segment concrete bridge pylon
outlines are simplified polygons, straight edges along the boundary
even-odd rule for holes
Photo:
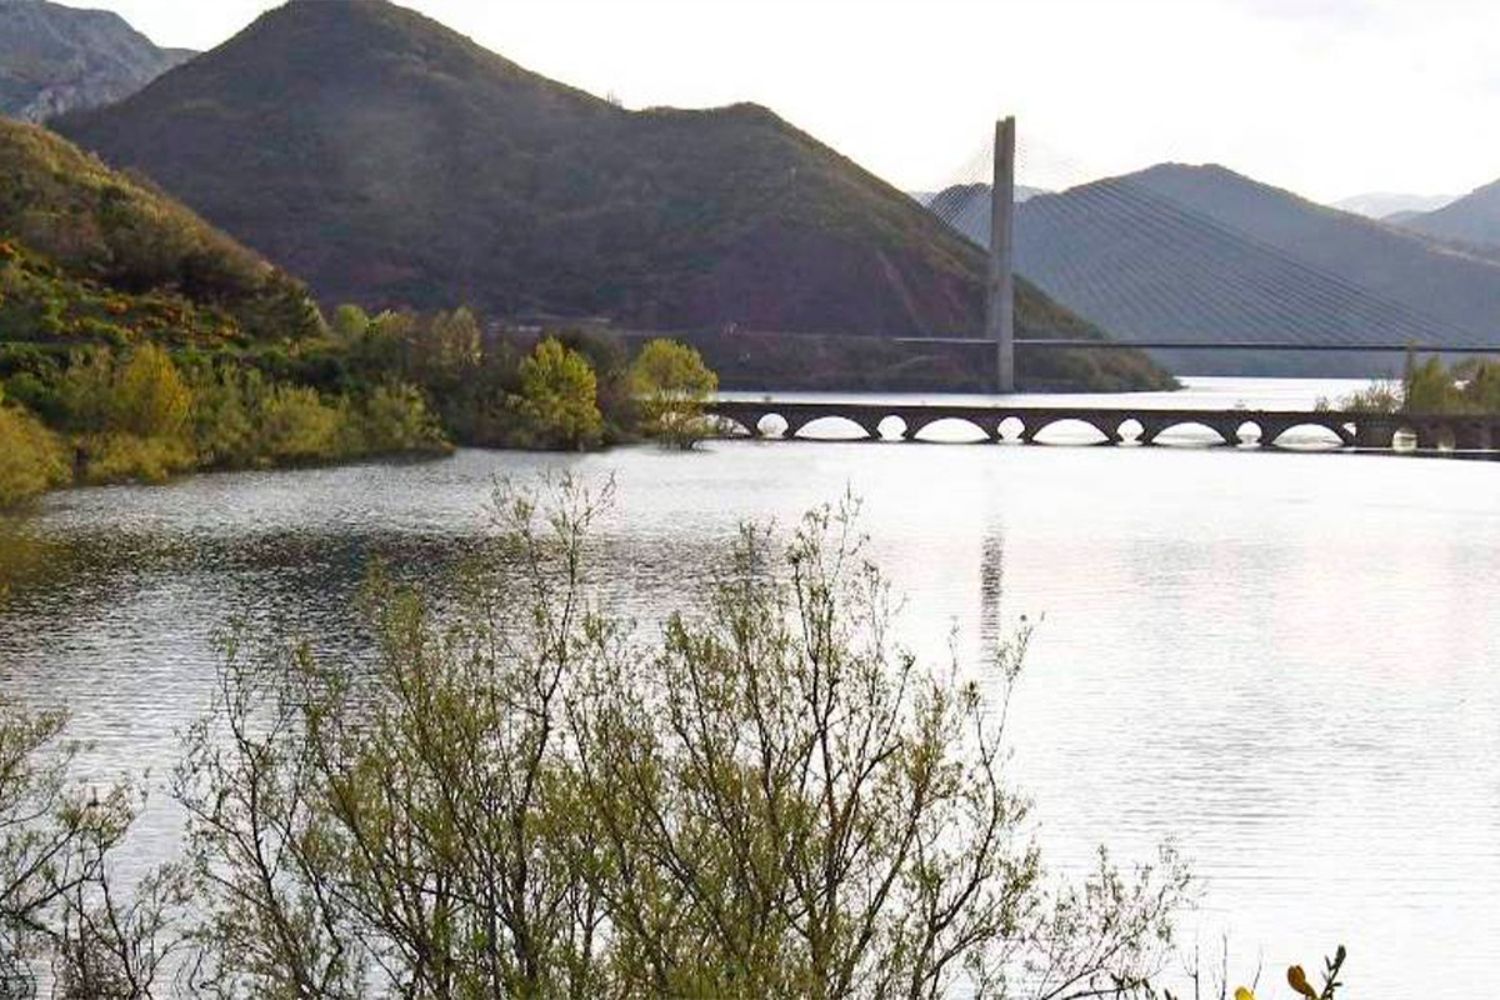
[[[992,191],[991,237],[986,316],[986,337],[994,342],[996,353],[996,392],[1013,393],[1016,388],[1014,349],[1015,332],[1014,327],[1014,233],[1016,122],[1014,116],[996,121]]]

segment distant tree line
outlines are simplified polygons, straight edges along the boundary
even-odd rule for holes
[[[717,389],[717,379],[692,349],[666,341],[648,343],[635,359],[612,338],[565,333],[524,344],[515,338],[487,337],[474,314],[464,309],[425,315],[397,310],[372,316],[355,306],[342,306],[314,337],[235,347],[192,344],[171,349],[148,339],[131,344],[8,344],[0,355],[0,508],[72,482],[158,481],[189,470],[272,467],[383,455],[441,453],[455,444],[580,450],[645,436],[688,447],[708,432],[701,405]]]
[[[1437,357],[1420,359],[1414,355],[1409,356],[1400,383],[1378,382],[1338,402],[1340,408],[1360,412],[1444,415],[1500,415],[1500,361],[1487,358],[1468,359],[1450,366]]]

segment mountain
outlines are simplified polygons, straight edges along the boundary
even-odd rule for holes
[[[1402,220],[1401,225],[1411,230],[1442,239],[1482,246],[1491,252],[1500,245],[1500,181],[1496,181],[1438,210]]]
[[[1347,212],[1379,220],[1394,221],[1393,217],[1410,213],[1420,214],[1436,210],[1457,200],[1455,195],[1417,195],[1388,192],[1372,192],[1343,199],[1333,203],[1331,207]]]
[[[1315,204],[1221,168],[1168,164],[1027,201],[1017,215],[1017,268],[1062,304],[1125,339],[1256,341],[1295,345],[1299,340],[1350,344],[1423,342],[1492,343],[1500,339],[1500,264],[1387,225]],[[1399,357],[1286,351],[1282,354],[1233,356],[1157,351],[1154,355],[1180,371],[1363,376],[1399,367]],[[970,237],[983,241],[988,233],[975,229]]]
[[[39,0],[5,0],[0,3],[0,114],[36,123],[68,111],[111,103],[134,93],[157,76],[194,55],[186,50],[160,49],[113,12],[79,9]]]
[[[121,104],[60,119],[53,126],[119,166],[141,171],[231,233],[308,280],[323,301],[428,308],[466,303],[499,317],[609,317],[622,327],[918,335],[967,334],[982,328],[984,257],[901,193],[757,105],[690,111],[659,108],[632,112],[530,72],[415,12],[375,0],[335,3],[303,1],[272,10],[226,44],[175,69]],[[1029,287],[1019,295],[1020,329],[1044,336],[1064,314]],[[1099,334],[1065,316],[1070,336]]]
[[[304,288],[170,198],[116,172],[42,127],[0,118],[0,345],[28,344],[35,349],[65,351],[79,342],[125,344],[142,339],[212,346],[303,336],[319,331],[321,323]]]
[[[1150,191],[1179,205],[1204,215],[1395,306],[1406,308],[1435,327],[1445,324],[1490,343],[1500,338],[1500,264],[1427,239],[1403,229],[1330,209],[1222,168],[1163,165],[1137,175],[1137,180]]]

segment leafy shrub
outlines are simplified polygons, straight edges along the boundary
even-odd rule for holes
[[[155,344],[144,344],[134,350],[114,375],[111,398],[108,405],[110,428],[147,438],[178,439],[186,431],[193,402],[191,392],[168,353]]]
[[[110,431],[88,435],[80,439],[79,447],[84,459],[83,479],[90,483],[143,482],[160,483],[196,467],[196,458],[189,442],[183,437],[145,437],[126,432]]]
[[[259,455],[275,464],[327,461],[339,456],[342,436],[345,432],[346,408],[325,403],[316,391],[307,387],[278,384],[269,387],[260,403],[258,435],[260,439]]]
[[[704,405],[718,389],[718,378],[695,349],[674,341],[657,338],[647,343],[632,366],[631,380],[644,434],[681,448],[690,448],[713,429],[704,414]]]
[[[378,385],[358,402],[350,427],[352,438],[348,450],[353,453],[368,454],[388,454],[438,450],[446,446],[441,429],[428,408],[423,394],[410,384]]]
[[[187,814],[201,976],[222,997],[296,996],[353,997],[758,997],[1133,996],[1161,961],[1188,881],[1173,856],[1129,876],[1104,861],[1074,884],[1055,882],[1042,870],[1026,799],[1010,786],[1002,691],[996,704],[946,662],[927,667],[889,639],[891,602],[879,570],[867,562],[850,507],[812,513],[788,545],[753,527],[712,559],[704,584],[655,639],[638,641],[591,587],[593,531],[603,500],[566,487],[556,503],[518,492],[497,497],[495,562],[464,578],[444,608],[376,573],[364,594],[377,642],[368,659],[334,663],[280,637],[260,648],[230,637],[211,710],[191,731],[175,791]],[[1004,687],[1018,678],[1025,638],[999,648],[992,665]]]
[[[36,418],[21,408],[7,404],[0,397],[0,508],[13,506],[53,488],[65,485],[71,478],[71,465],[62,442]]]
[[[528,438],[540,446],[569,449],[582,449],[598,444],[603,435],[603,421],[597,403],[597,383],[594,371],[580,353],[564,346],[559,340],[550,337],[541,341],[533,352],[520,365],[521,390],[514,407],[523,420]]]

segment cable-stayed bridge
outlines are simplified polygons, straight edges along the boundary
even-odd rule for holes
[[[1323,210],[1218,168],[1159,167],[1136,175],[1093,181],[1053,193],[1027,192],[1023,204],[1012,197],[1025,153],[1017,149],[1013,120],[999,125],[992,155],[978,154],[928,206],[938,217],[991,252],[989,317],[983,337],[909,338],[912,343],[995,344],[998,389],[1014,388],[1014,352],[1068,349],[1145,349],[1175,371],[1214,369],[1202,358],[1255,354],[1277,358],[1284,374],[1303,373],[1313,358],[1356,355],[1367,370],[1378,359],[1390,371],[1408,350],[1451,355],[1500,354],[1500,261],[1430,244],[1418,236],[1350,217],[1320,219]],[[1014,295],[1007,278],[1018,273],[1071,311],[1099,325],[1112,338],[1106,342],[1068,337],[1017,337],[1004,316]],[[1260,221],[1270,237],[1225,221],[1223,215]],[[1228,205],[1222,214],[1201,207],[1216,198]],[[1331,266],[1328,258],[1343,253],[1350,267]]]
[[[1413,350],[1450,355],[1500,354],[1500,258],[1489,260],[1348,217],[1330,218],[1333,234],[1360,251],[1377,284],[1384,270],[1406,266],[1430,280],[1430,303],[1395,284],[1396,294],[1370,287],[1317,257],[1327,246],[1299,253],[1191,203],[1195,188],[1217,187],[1239,199],[1226,214],[1266,212],[1265,222],[1296,230],[1297,215],[1313,214],[1312,231],[1330,229],[1316,207],[1217,168],[1158,167],[1141,175],[1096,181],[1053,194],[1025,190],[1024,204],[1018,204],[1016,122],[997,122],[993,152],[927,203],[939,218],[990,251],[985,326],[982,336],[894,338],[913,343],[975,345],[993,354],[997,399],[984,402],[907,403],[878,400],[718,399],[708,409],[734,433],[795,438],[817,422],[836,418],[868,440],[885,440],[893,424],[901,440],[917,440],[927,428],[944,422],[965,424],[983,441],[1028,444],[1059,424],[1087,428],[1099,443],[1151,445],[1187,426],[1224,445],[1278,448],[1310,428],[1341,449],[1390,451],[1402,440],[1416,449],[1494,458],[1500,454],[1500,416],[1360,412],[1323,409],[1300,411],[1028,404],[1014,396],[1018,350],[1149,350],[1160,359],[1204,354],[1399,355]],[[1096,322],[1112,339],[1017,336],[1014,304],[1018,277],[1031,281],[1069,311]]]

